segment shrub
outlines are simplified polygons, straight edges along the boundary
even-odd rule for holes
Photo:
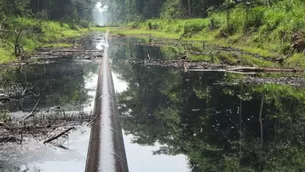
[[[184,24],[184,28],[183,35],[189,35],[200,32],[201,31],[205,28],[208,27],[209,23],[209,20],[205,19],[190,19],[192,20],[187,20]]]

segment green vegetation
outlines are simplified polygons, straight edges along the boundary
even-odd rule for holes
[[[7,111],[1,109],[0,112],[0,122],[1,122],[5,121],[9,119],[9,115],[8,115]]]
[[[55,47],[53,48],[62,47],[72,47],[73,45],[74,44],[62,43],[50,43],[48,44],[44,44],[41,46],[46,47]]]
[[[89,31],[87,28],[80,28],[72,29],[70,25],[60,22],[44,20],[42,22],[32,18],[26,18],[14,17],[10,19],[14,23],[5,29],[11,30],[16,29],[20,29],[21,33],[18,39],[18,45],[25,51],[31,51],[39,47],[44,46],[57,46],[55,47],[64,46],[71,46],[71,44],[56,43],[64,39],[81,36],[81,35]],[[9,62],[13,60],[17,60],[15,56],[18,56],[14,51],[16,39],[18,33],[14,33],[8,32],[10,33],[4,35],[0,40],[9,44],[3,44],[0,50],[0,63]],[[39,32],[35,32],[36,29]]]
[[[8,62],[14,60],[14,58],[12,54],[12,53],[9,52],[9,50],[2,48],[0,48],[0,60],[1,58],[0,62],[5,62],[3,63]]]
[[[158,3],[153,3],[153,0],[146,0],[144,1],[137,0],[124,3],[132,3],[124,7],[118,0],[116,6],[124,12],[128,14],[123,15],[119,12],[113,14],[113,23],[125,23],[125,29],[119,28],[111,30],[124,34],[151,34],[152,36],[188,40],[192,40],[205,41],[211,44],[226,46],[232,46],[236,48],[270,58],[275,57],[288,57],[283,64],[294,68],[296,63],[298,67],[304,67],[304,53],[302,53],[305,49],[305,22],[304,18],[305,12],[303,7],[305,3],[301,0],[251,0],[247,1],[223,0],[214,0],[216,1],[206,0],[202,1],[198,0],[159,0]],[[293,55],[295,52],[300,54]]]
[[[0,63],[3,63],[12,61],[22,59],[22,53],[25,51],[31,51],[40,46],[44,46],[44,44],[49,43],[53,44],[65,38],[69,38],[79,36],[83,33],[88,31],[90,24],[93,20],[92,11],[97,1],[93,0],[84,1],[82,0],[52,0],[48,1],[42,0],[0,0]]]

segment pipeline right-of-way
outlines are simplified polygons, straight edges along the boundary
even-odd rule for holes
[[[121,127],[118,118],[118,113],[113,82],[111,70],[109,63],[108,50],[108,37],[109,33],[108,30],[105,36],[106,40],[103,59],[100,66],[96,95],[94,110],[94,114],[96,117],[92,123],[91,132],[88,151],[87,156],[86,168],[85,172],[128,172],[128,168]]]

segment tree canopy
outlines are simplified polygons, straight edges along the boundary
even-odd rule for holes
[[[45,19],[56,20],[63,20],[68,21],[79,22],[83,20],[90,21],[92,20],[92,11],[98,0],[0,0],[0,19],[9,16],[23,16],[36,17]]]
[[[271,4],[273,0],[114,0],[109,3],[110,9],[111,14],[114,21],[130,21],[147,19],[163,17],[164,18],[194,18],[207,17],[210,12],[214,11],[218,11],[227,10],[228,8],[232,8],[237,5],[267,5]]]

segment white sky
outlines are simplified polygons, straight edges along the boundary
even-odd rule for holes
[[[101,2],[97,2],[96,7],[97,8],[98,8],[101,13],[107,11],[108,7],[107,5],[101,7],[102,3]]]

